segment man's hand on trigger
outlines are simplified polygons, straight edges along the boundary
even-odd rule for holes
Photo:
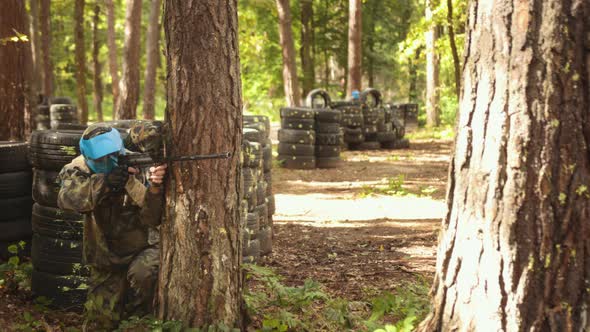
[[[164,177],[166,173],[167,165],[165,164],[161,164],[163,165],[153,166],[155,167],[150,167],[149,171],[150,173],[149,180],[155,187],[160,186],[163,182]]]
[[[119,192],[124,188],[129,176],[129,171],[124,169],[121,167],[115,167],[110,173],[106,175],[106,182],[110,189],[115,192]]]

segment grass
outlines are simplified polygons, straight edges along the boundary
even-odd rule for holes
[[[413,132],[405,134],[410,141],[414,140],[433,139],[454,139],[455,135],[455,131],[453,127],[449,126],[443,126],[445,127],[429,128],[420,128]]]

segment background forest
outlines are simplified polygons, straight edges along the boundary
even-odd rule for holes
[[[425,31],[434,26],[439,32],[436,48],[440,61],[440,83],[439,88],[442,125],[452,125],[458,104],[455,89],[455,66],[450,45],[449,26],[452,21],[458,53],[462,54],[466,15],[466,2],[459,0],[442,1],[433,4],[433,20],[425,19],[425,2],[418,0],[365,0],[362,4],[362,56],[363,88],[371,86],[381,90],[387,102],[415,102],[420,105],[421,123],[425,118],[424,112],[426,81]],[[291,2],[292,28],[295,42],[297,69],[303,96],[312,88],[323,88],[328,90],[334,100],[344,99],[347,73],[348,0],[297,0]],[[244,108],[246,113],[270,115],[273,119],[278,119],[278,109],[285,105],[282,71],[282,63],[276,2],[271,0],[239,0],[239,40]],[[82,18],[75,16],[73,1],[67,0],[51,1],[50,27],[51,41],[50,54],[54,69],[54,95],[64,95],[76,99],[76,68],[74,30],[77,19],[83,19],[87,74],[86,78],[89,121],[97,121],[97,116],[93,102],[93,37],[97,39],[97,52],[104,95],[102,102],[105,119],[111,119],[113,106],[112,80],[108,65],[107,26],[104,0],[87,1]],[[163,52],[164,37],[160,12],[156,23],[150,22],[150,5],[146,1],[142,7],[140,67],[140,103],[137,110],[138,118],[142,115],[145,72],[147,59],[146,44],[148,25],[159,24],[160,40],[157,67],[155,101],[156,118],[163,118],[165,103],[165,58]],[[125,0],[114,0],[116,50],[120,64],[123,53],[125,29]],[[311,36],[311,61],[313,70],[305,72],[302,67],[303,28],[306,18],[310,18]],[[453,6],[453,16],[449,18],[449,3]]]

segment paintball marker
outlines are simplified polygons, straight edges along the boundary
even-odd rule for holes
[[[174,157],[152,157],[152,155],[148,153],[131,153],[124,155],[120,155],[118,158],[118,165],[125,167],[146,168],[145,167],[173,162],[192,161],[214,159],[226,159],[230,157],[231,153],[227,152],[218,154],[202,155],[172,156]]]

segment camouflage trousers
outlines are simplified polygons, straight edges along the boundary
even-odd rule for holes
[[[143,250],[136,255],[127,267],[121,268],[109,268],[91,267],[90,282],[87,301],[85,305],[86,319],[84,323],[83,331],[111,331],[117,328],[118,322],[131,316],[142,316],[153,313],[153,305],[157,282],[159,266],[159,249],[156,245]]]

